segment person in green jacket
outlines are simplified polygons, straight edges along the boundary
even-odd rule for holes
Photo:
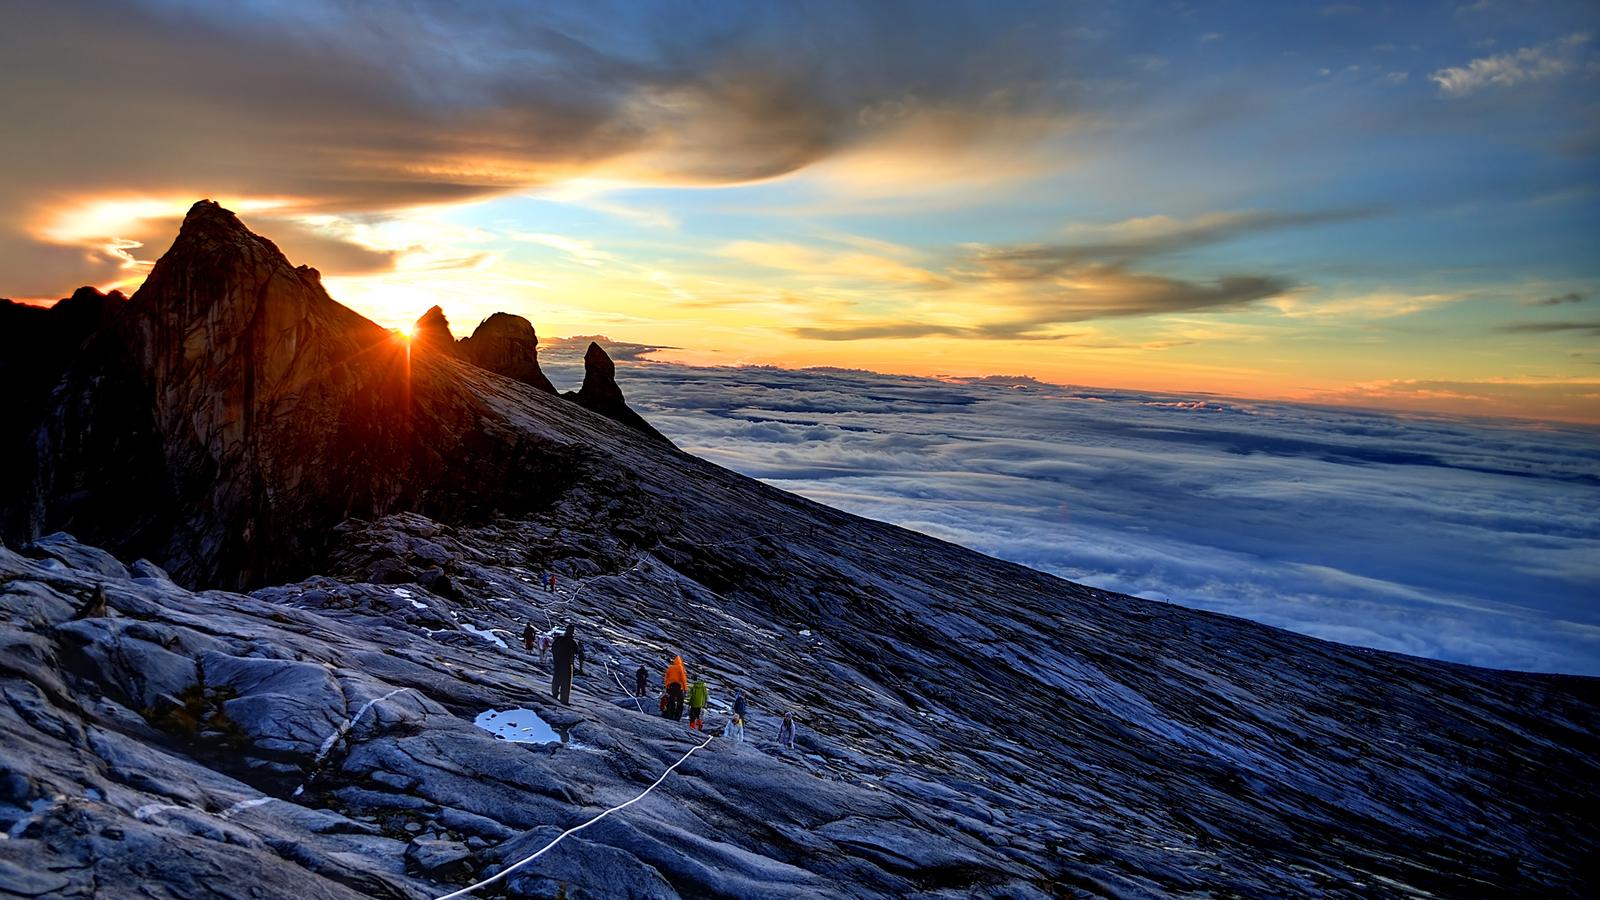
[[[696,679],[689,691],[688,702],[690,708],[689,717],[689,725],[691,729],[702,730],[702,717],[704,709],[708,704],[709,696],[709,689],[703,679]]]

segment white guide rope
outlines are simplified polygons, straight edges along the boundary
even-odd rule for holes
[[[621,810],[641,800],[663,782],[672,772],[695,752],[709,745],[715,737],[707,737],[704,742],[692,748],[663,772],[654,782],[633,798],[617,806],[609,808],[590,819],[562,833],[537,851],[488,878],[440,897],[435,900],[452,900],[466,895],[480,888],[499,881],[523,866],[533,861],[554,847],[563,839],[594,824],[610,814]]]

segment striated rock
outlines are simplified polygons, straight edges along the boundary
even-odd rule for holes
[[[744,745],[719,739],[690,756],[644,801],[594,824],[504,880],[509,895],[591,897],[1019,897],[1228,893],[1250,897],[1387,893],[1475,897],[1486,882],[1513,896],[1582,896],[1599,837],[1588,824],[1600,795],[1600,708],[1593,679],[1498,672],[1344,647],[1242,621],[1093,590],[799,500],[674,453],[659,452],[642,486],[660,509],[629,502],[637,492],[594,482],[556,510],[448,529],[412,513],[349,527],[415,569],[445,553],[470,591],[448,603],[420,586],[374,585],[337,562],[327,576],[241,595],[107,573],[99,553],[60,535],[48,560],[0,553],[0,849],[0,890],[134,897],[155,887],[217,895],[297,886],[294,896],[439,896],[520,860],[559,834],[636,795],[726,721],[733,687],[751,697]],[[591,664],[565,707],[547,697],[548,662],[478,634],[547,622],[558,607],[578,619]],[[712,685],[706,732],[690,732],[627,695],[612,676],[645,664],[654,676],[675,651]],[[570,743],[511,743],[473,724],[488,709],[541,718]],[[742,584],[711,589],[694,547],[742,567]],[[75,620],[68,601],[103,589],[111,617]],[[785,750],[774,739],[784,709],[800,718],[803,749]],[[565,592],[550,596],[533,577],[546,568],[564,573]],[[811,601],[794,616],[775,601],[799,593]],[[621,540],[618,524],[644,520],[647,532]]]
[[[440,306],[436,305],[429,308],[414,324],[411,339],[412,349],[452,354],[457,352],[455,340],[450,329],[449,322]]]
[[[591,342],[584,356],[585,376],[580,390],[575,393],[569,392],[563,396],[590,410],[643,433],[670,446],[672,442],[626,404],[623,393],[615,381],[615,363],[598,343]]]
[[[537,356],[537,337],[533,325],[523,317],[501,312],[497,312],[482,321],[472,335],[459,342],[456,349],[463,358],[481,367],[553,394],[557,392],[540,368]]]

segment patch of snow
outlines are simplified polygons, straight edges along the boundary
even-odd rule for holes
[[[559,733],[535,712],[524,708],[515,708],[504,711],[489,710],[477,715],[474,724],[501,739],[518,743],[564,743]]]
[[[241,801],[231,806],[218,815],[225,820],[237,813],[242,811],[269,803],[276,799],[272,797],[262,797],[249,800]]]
[[[505,642],[491,630],[484,630],[476,627],[470,623],[464,622],[458,622],[459,626],[461,630],[472,634],[483,639],[491,642],[504,650],[510,649]]]

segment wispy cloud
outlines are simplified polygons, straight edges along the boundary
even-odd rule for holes
[[[1588,300],[1591,295],[1587,292],[1570,291],[1562,294],[1536,299],[1525,300],[1523,305],[1530,306],[1551,306],[1580,303]]]
[[[1559,40],[1519,49],[1512,52],[1473,59],[1464,66],[1441,68],[1430,74],[1430,79],[1439,85],[1440,94],[1451,97],[1464,97],[1489,88],[1506,88],[1524,83],[1546,80],[1572,72],[1579,67],[1579,53],[1591,37],[1586,33],[1573,33]]]
[[[598,248],[593,242],[555,234],[522,232],[512,232],[508,235],[515,240],[527,243],[541,244],[561,251],[576,261],[586,266],[595,267],[615,259],[614,255]]]
[[[1519,322],[1500,326],[1497,330],[1505,333],[1520,334],[1536,334],[1570,332],[1600,335],[1600,322],[1559,321],[1555,322]]]
[[[1267,210],[1211,213],[1185,219],[1160,214],[1101,225],[1075,224],[1063,229],[1067,241],[1056,243],[1035,243],[1001,247],[973,244],[971,262],[991,274],[1015,280],[1050,277],[1065,269],[1090,261],[1124,262],[1226,242],[1254,235],[1295,228],[1359,220],[1379,214],[1380,210],[1365,208],[1300,212]]]
[[[947,277],[881,254],[860,252],[831,252],[791,242],[736,241],[724,246],[720,251],[722,255],[761,267],[786,271],[808,277],[857,280],[880,284],[933,288],[947,287],[951,282]]]

